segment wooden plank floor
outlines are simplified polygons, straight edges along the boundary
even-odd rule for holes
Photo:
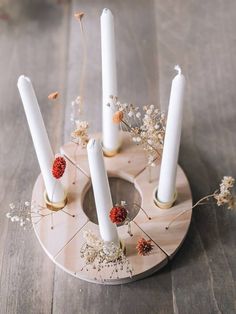
[[[127,285],[110,287],[86,283],[72,277],[53,265],[41,248],[32,230],[23,231],[21,227],[8,221],[5,217],[10,201],[30,199],[32,188],[39,171],[35,154],[16,86],[17,77],[23,73],[31,77],[34,83],[48,131],[55,151],[69,138],[70,122],[70,102],[77,96],[82,53],[81,38],[78,24],[72,17],[75,10],[82,10],[87,13],[84,19],[88,46],[88,60],[84,116],[92,125],[92,132],[101,129],[101,68],[99,15],[104,7],[109,7],[114,13],[116,21],[117,56],[120,99],[138,104],[153,103],[163,109],[167,108],[171,79],[173,75],[173,67],[177,62],[182,66],[188,80],[180,157],[180,163],[188,176],[191,185],[194,201],[215,189],[223,175],[236,175],[236,160],[235,156],[236,140],[236,4],[235,0],[222,1],[218,0],[198,1],[188,0],[125,0],[82,0],[78,1],[56,0],[0,0],[0,198],[1,202],[0,221],[0,313],[53,313],[57,314],[86,313],[171,313],[188,314],[223,313],[230,314],[236,312],[236,211],[230,211],[210,205],[195,209],[190,229],[183,246],[173,261],[160,272],[147,279]],[[47,94],[58,89],[63,97],[53,105],[47,101]]]

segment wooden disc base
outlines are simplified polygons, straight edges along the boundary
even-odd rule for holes
[[[81,248],[84,243],[83,231],[90,230],[99,237],[99,226],[89,220],[83,208],[83,200],[91,184],[86,148],[82,149],[72,142],[67,143],[61,149],[61,153],[67,158],[67,168],[62,180],[64,185],[67,189],[67,204],[63,209],[53,213],[46,207],[44,199],[44,183],[41,175],[37,178],[32,195],[32,205],[40,209],[41,219],[32,216],[33,227],[42,247],[55,264],[67,272],[78,278],[91,282],[115,285],[129,282],[146,277],[160,269],[170,261],[180,247],[187,233],[190,224],[192,212],[192,198],[188,181],[182,169],[178,166],[177,175],[177,188],[178,197],[174,205],[169,209],[161,209],[156,206],[153,199],[153,194],[158,184],[160,165],[151,169],[151,179],[147,163],[147,157],[143,149],[132,142],[129,135],[124,132],[122,149],[118,154],[112,157],[104,157],[109,177],[118,177],[133,183],[141,196],[141,206],[151,218],[150,221],[141,209],[131,222],[132,237],[127,233],[127,224],[117,228],[121,241],[125,243],[126,251],[126,256],[133,268],[133,274],[131,278],[125,271],[119,271],[117,278],[110,278],[112,269],[105,267],[98,273],[96,269],[86,270],[85,262],[80,255]],[[138,256],[136,248],[137,242],[140,238],[151,239],[155,247],[149,256]],[[165,229],[171,219],[186,209],[190,209],[176,219],[168,230]]]

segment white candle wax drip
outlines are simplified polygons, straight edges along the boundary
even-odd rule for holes
[[[176,187],[176,176],[178,161],[179,149],[180,143],[182,122],[183,110],[183,104],[185,85],[185,78],[183,75],[179,66],[174,67],[179,73],[173,78],[170,96],[168,113],[165,136],[163,152],[161,166],[159,183],[158,192],[158,199],[160,202],[167,203],[173,201]]]
[[[114,124],[112,120],[114,113],[114,108],[107,106],[107,104],[111,102],[110,96],[117,96],[117,84],[116,61],[115,39],[114,28],[114,21],[112,13],[109,9],[104,9],[101,16],[101,36],[102,70],[102,81],[103,103],[103,146],[105,150],[110,151],[114,151],[118,149],[120,145],[119,126],[118,124]]]
[[[118,244],[119,242],[117,228],[111,221],[109,217],[109,213],[113,206],[107,174],[105,167],[102,149],[100,142],[91,138],[87,146],[88,158],[91,178],[96,206],[98,220],[100,232],[102,239],[106,242],[112,242]]]
[[[65,193],[62,185],[60,181],[54,178],[52,174],[52,168],[54,157],[47,133],[34,90],[31,81],[27,76],[21,75],[18,80],[17,84],[22,101],[28,123],[32,138],[38,160],[41,171],[43,177],[48,198],[52,202],[57,203],[63,201],[65,198]]]

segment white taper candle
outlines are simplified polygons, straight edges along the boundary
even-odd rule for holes
[[[62,185],[60,181],[54,178],[52,174],[52,168],[54,157],[47,133],[34,90],[31,81],[27,76],[21,75],[18,80],[17,84],[24,108],[29,127],[39,164],[44,181],[47,193],[48,199],[52,202],[57,203],[63,201],[65,198],[65,193]]]
[[[183,109],[183,104],[185,85],[185,78],[181,72],[179,65],[174,68],[179,72],[174,78],[172,82],[167,121],[163,152],[161,166],[159,183],[158,192],[158,199],[160,202],[167,203],[173,201],[176,187],[176,176],[180,143],[182,123]]]
[[[90,172],[92,183],[95,200],[98,220],[100,232],[102,239],[107,242],[112,242],[118,244],[119,242],[117,228],[111,221],[109,217],[109,213],[113,206],[107,174],[105,167],[102,148],[100,142],[91,138],[87,146],[88,157]]]
[[[113,16],[110,10],[105,8],[102,13],[101,18],[101,43],[102,65],[102,82],[103,104],[103,146],[105,150],[110,151],[114,151],[118,149],[120,145],[119,128],[119,124],[114,124],[112,120],[114,113],[114,108],[106,106],[111,101],[110,96],[117,96],[117,84],[116,61],[115,36],[114,33],[114,21]]]

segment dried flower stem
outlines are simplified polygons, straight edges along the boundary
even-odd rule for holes
[[[131,222],[129,219],[127,226],[128,226],[128,230],[127,232],[132,238],[133,235],[131,229]]]
[[[151,183],[152,181],[152,171],[151,170],[152,168],[150,164],[148,166],[148,182]]]
[[[151,220],[151,217],[149,216],[148,215],[144,209],[139,205],[136,203],[131,204],[135,206],[136,206],[141,209],[148,219],[149,220]]]
[[[81,99],[80,110],[82,114],[84,103],[84,86],[86,73],[87,59],[87,47],[86,38],[83,25],[83,18],[79,19],[80,28],[82,36],[83,55],[82,69],[81,72],[80,79],[79,94]]]
[[[79,145],[77,142],[76,145],[74,152],[74,158],[76,165],[77,163],[77,151],[79,147]],[[75,164],[74,171],[74,179],[72,183],[73,184],[75,184],[77,180],[77,168]]]
[[[75,214],[71,214],[69,213],[63,209],[61,209],[62,211],[63,212],[68,215],[72,217],[73,218],[75,218]]]
[[[46,214],[44,214],[33,212],[30,214],[37,214],[33,216],[33,218],[42,217],[42,218],[50,215],[52,213]],[[46,209],[46,208],[45,207],[45,209]]]
[[[197,206],[207,204],[202,201],[207,200],[210,198],[215,196],[217,191],[217,189],[215,192],[206,196],[202,198],[193,205],[192,207],[185,210],[184,210],[174,217],[165,228],[167,231],[169,228],[176,219],[185,213],[193,209]]]
[[[32,225],[36,225],[45,217],[41,217],[38,221],[33,223]],[[52,213],[48,214],[51,215],[51,214]]]
[[[53,218],[53,213],[51,213],[51,229],[54,229]]]

